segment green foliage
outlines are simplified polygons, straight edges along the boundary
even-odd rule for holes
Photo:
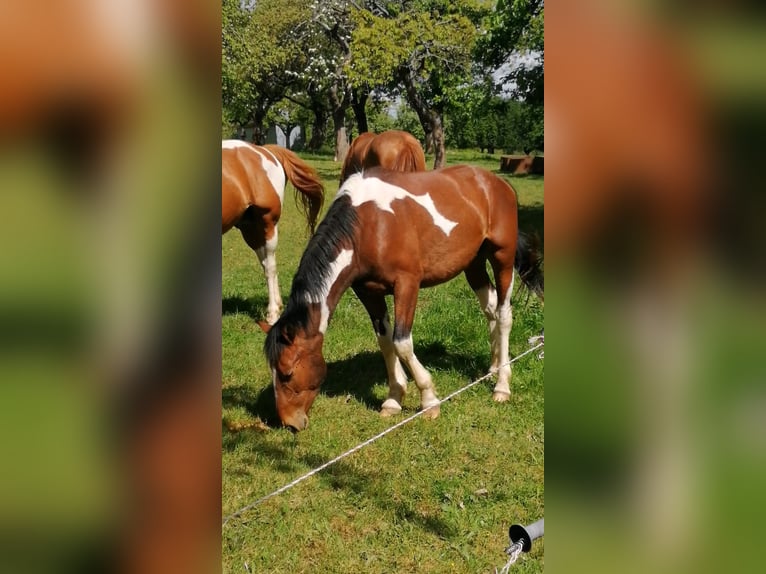
[[[243,5],[242,0],[222,0],[222,135],[236,131],[236,127],[256,119],[286,126],[301,124],[311,131],[316,118],[325,129],[334,109],[342,109],[350,88],[372,91],[391,100],[406,99],[410,105],[401,107],[395,119],[368,103],[369,128],[377,132],[392,128],[403,129],[424,140],[423,122],[443,120],[447,145],[454,147],[492,146],[513,151],[543,149],[543,119],[544,4],[543,0],[327,0],[260,0]],[[516,66],[504,80],[517,84],[515,97],[525,104],[496,101],[491,71],[523,54],[539,58],[527,66]],[[324,129],[325,145],[335,147],[335,133]],[[346,126],[354,124],[348,111]],[[338,98],[332,103],[331,86]]]
[[[477,57],[486,64],[495,67],[509,63],[515,64],[504,80],[516,82],[517,86],[517,95],[536,105],[543,105],[544,59],[544,0],[498,0],[496,8],[490,19],[489,33],[477,43]],[[533,64],[521,65],[512,61],[512,57],[522,55],[533,56],[537,58]]]
[[[452,91],[448,106],[445,111],[445,121],[448,146],[461,149],[476,147],[480,149],[503,150],[508,153],[521,152],[543,151],[543,126],[542,107],[533,105],[526,102],[503,98],[495,94],[491,83],[462,86]]]
[[[370,131],[374,133],[380,133],[387,130],[396,129],[394,124],[395,119],[389,112],[391,103],[387,100],[373,102],[369,107],[368,112],[368,121]]]
[[[222,11],[222,104],[232,122],[246,123],[258,109],[265,114],[271,104],[281,99],[291,85],[295,83],[294,70],[305,66],[305,56],[295,32],[308,17],[308,3],[304,0],[259,0],[252,10],[241,7],[240,0],[223,0]]]
[[[377,16],[366,10],[353,10],[354,28],[351,43],[351,58],[347,65],[347,72],[352,84],[365,83],[398,91],[400,87],[401,70],[408,68],[414,73],[422,96],[432,104],[441,105],[446,91],[464,81],[472,60],[472,49],[480,31],[475,21],[481,3],[468,0],[451,2],[411,2],[399,4],[400,11],[395,10],[397,4],[393,2],[389,16]]]
[[[230,117],[230,113],[225,107],[222,111],[222,139],[228,139],[233,138],[237,135],[237,130],[236,126]]]
[[[396,113],[396,117],[394,121],[394,129],[405,131],[410,133],[422,142],[424,141],[425,135],[421,124],[415,112],[406,103],[402,102],[397,108]]]

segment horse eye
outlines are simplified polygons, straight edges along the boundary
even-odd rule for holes
[[[286,383],[291,379],[292,375],[292,373],[284,374],[280,372],[277,372],[277,379],[282,383]]]

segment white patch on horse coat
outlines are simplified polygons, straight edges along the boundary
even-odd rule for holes
[[[457,223],[446,218],[437,209],[430,195],[426,194],[416,195],[400,187],[385,182],[377,178],[363,178],[361,174],[354,174],[346,180],[335,198],[346,195],[351,198],[353,206],[357,207],[366,202],[374,202],[379,209],[394,213],[391,205],[394,200],[410,198],[424,208],[431,216],[435,224],[448,236]]]
[[[319,330],[323,335],[327,328],[330,314],[327,300],[331,289],[344,269],[352,263],[353,250],[347,249],[342,249],[331,265],[328,275],[324,280],[319,298],[309,298],[308,303],[318,303],[321,305]]]
[[[241,140],[230,139],[226,140],[222,140],[222,149],[233,149],[239,147],[250,147],[250,144]]]
[[[286,178],[284,170],[274,154],[266,150],[262,150],[247,142],[239,140],[222,140],[222,149],[228,149],[245,148],[257,154],[261,160],[262,166],[267,176],[280,200],[280,204],[284,204],[284,192],[286,184]]]

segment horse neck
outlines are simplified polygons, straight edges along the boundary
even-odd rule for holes
[[[303,261],[296,274],[288,305],[297,308],[304,308],[307,315],[306,332],[308,336],[325,333],[330,319],[342,295],[351,285],[358,275],[358,271],[353,251],[349,248],[341,249],[333,261],[320,277],[315,276],[315,270],[309,268],[309,264],[304,265]]]

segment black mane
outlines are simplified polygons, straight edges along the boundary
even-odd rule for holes
[[[341,196],[334,201],[315,233],[310,240],[303,254],[292,284],[290,295],[285,309],[278,321],[272,327],[267,335],[264,346],[264,351],[270,364],[274,366],[283,349],[290,341],[298,328],[307,328],[309,312],[306,300],[318,300],[322,295],[323,282],[329,274],[331,266],[343,248],[353,248],[355,230],[358,222],[356,212],[351,205],[351,199],[347,196]]]

